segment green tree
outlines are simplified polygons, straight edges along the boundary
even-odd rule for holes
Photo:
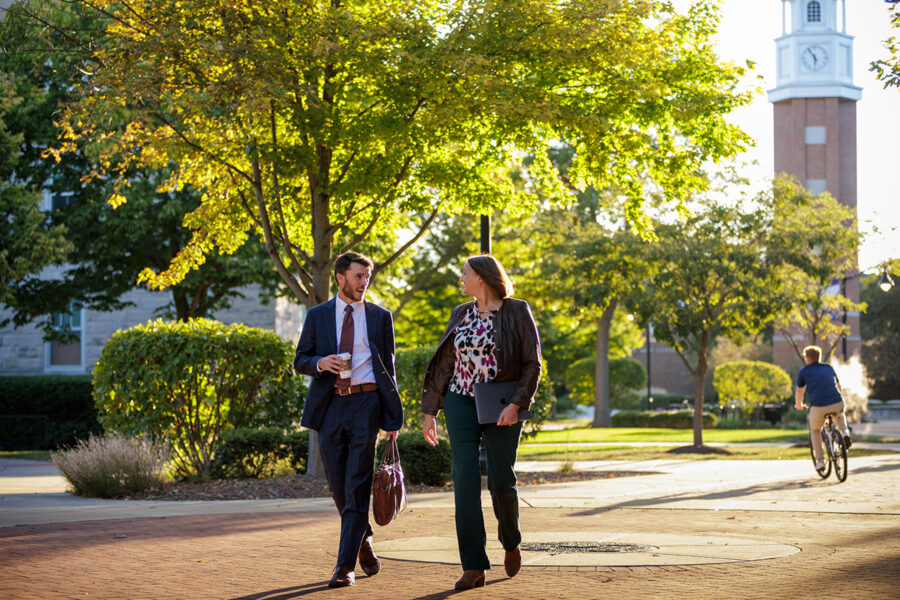
[[[884,41],[888,54],[887,58],[874,61],[870,64],[870,71],[875,72],[877,78],[883,82],[885,88],[890,87],[900,87],[900,41],[895,34]],[[899,10],[896,2],[890,8],[890,21],[893,30],[900,30],[900,8]]]
[[[741,360],[721,364],[715,368],[713,381],[721,407],[730,406],[740,407],[746,418],[750,418],[766,403],[780,403],[791,394],[792,384],[790,377],[784,370],[775,365],[759,361]]]
[[[655,339],[674,349],[694,379],[694,447],[702,447],[702,419],[706,377],[709,366],[709,354],[715,337],[739,339],[762,329],[784,306],[778,291],[777,265],[766,251],[773,213],[771,203],[761,196],[754,207],[743,206],[744,202],[736,202],[727,206],[706,198],[699,199],[686,220],[657,226],[658,242],[646,243],[643,256],[648,266],[649,277],[627,297],[627,303],[643,324],[653,322]]]
[[[861,321],[862,352],[861,358],[871,382],[871,397],[884,400],[900,398],[900,286],[895,285],[885,293],[878,285],[881,274],[862,279],[861,300],[868,306],[865,316]],[[900,271],[900,258],[887,261],[883,268],[894,274],[895,282]]]
[[[641,363],[630,358],[623,357],[609,359],[609,399],[610,407],[614,409],[626,410],[636,408],[640,398],[636,391],[647,383],[647,372]],[[572,399],[578,404],[594,404],[595,394],[595,383],[596,361],[593,356],[574,362],[567,372],[566,377]]]
[[[144,271],[141,278],[154,286],[174,285],[215,248],[228,255],[257,230],[265,236],[268,253],[287,287],[309,307],[329,298],[334,255],[369,242],[381,270],[417,241],[440,212],[485,212],[501,206],[532,207],[531,196],[517,188],[508,172],[524,152],[533,156],[528,179],[553,189],[556,174],[544,152],[552,140],[567,139],[577,149],[570,179],[576,187],[619,185],[631,222],[640,223],[645,184],[654,183],[671,199],[679,200],[700,183],[698,168],[705,160],[735,153],[748,139],[723,116],[749,98],[735,88],[744,69],[718,61],[711,43],[718,17],[715,2],[699,1],[684,15],[673,14],[670,4],[642,0],[614,4],[580,0],[563,4],[483,0],[461,4],[434,0],[231,3],[222,0],[94,2],[108,20],[106,43],[94,53],[94,67],[76,89],[81,99],[66,110],[63,152],[76,141],[94,146],[99,156],[96,176],[125,177],[131,168],[174,168],[162,191],[174,191],[189,183],[205,191],[202,204],[185,219],[195,233],[165,272]],[[118,205],[125,197],[114,193],[110,201]]]
[[[129,305],[121,297],[137,286],[137,276],[148,267],[164,271],[191,238],[190,231],[183,226],[184,215],[200,206],[200,194],[189,189],[170,193],[156,193],[167,171],[131,170],[128,174],[127,205],[116,209],[105,202],[111,188],[105,180],[81,181],[84,174],[90,171],[91,158],[81,147],[52,161],[43,156],[45,149],[56,144],[60,130],[53,124],[60,104],[74,98],[72,90],[90,64],[90,49],[103,41],[96,17],[78,4],[60,2],[38,3],[16,2],[0,25],[0,69],[15,79],[14,91],[21,99],[9,113],[8,120],[19,141],[16,148],[16,178],[30,191],[44,190],[63,201],[48,219],[66,229],[66,243],[58,245],[68,266],[56,278],[20,277],[15,293],[13,323],[18,326],[55,312],[64,312],[73,300],[82,306],[101,311],[117,310]],[[205,316],[227,307],[232,299],[241,295],[239,287],[256,282],[271,296],[280,280],[258,239],[250,239],[232,257],[211,252],[206,263],[168,291],[171,299],[162,312],[182,320]],[[37,18],[67,26],[69,31],[35,25]]]
[[[802,363],[802,349],[807,345],[819,345],[826,360],[831,355],[843,336],[850,336],[850,326],[842,322],[841,316],[846,312],[865,310],[865,304],[852,302],[844,293],[846,277],[855,267],[860,237],[856,226],[855,211],[845,206],[828,194],[814,195],[791,179],[777,179],[774,184],[773,195],[775,217],[768,247],[773,259],[780,261],[779,276],[782,288],[791,301],[792,309],[777,316],[774,322],[775,327],[793,347]]]
[[[600,223],[593,217],[585,218],[585,212],[575,210],[559,216],[553,221],[564,224],[549,244],[544,271],[555,289],[565,289],[568,293],[560,297],[568,313],[577,315],[578,325],[595,333],[594,405],[595,409],[593,427],[610,427],[611,396],[609,364],[613,323],[622,297],[633,294],[647,277],[647,265],[638,249],[642,242],[621,223],[616,229]],[[620,321],[621,333],[631,334],[627,353],[639,344],[640,334],[637,328]]]
[[[37,192],[17,183],[11,183],[18,170],[18,148],[22,141],[22,135],[10,130],[7,123],[11,114],[23,100],[16,92],[13,80],[0,71],[0,236],[4,241],[0,251],[0,302],[17,310],[19,303],[19,289],[23,279],[38,274],[47,266],[61,263],[72,246],[65,238],[65,227],[51,224],[47,216],[40,210],[41,196]]]

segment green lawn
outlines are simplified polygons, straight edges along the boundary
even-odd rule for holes
[[[574,461],[599,460],[676,460],[692,459],[775,460],[811,459],[809,448],[750,446],[731,446],[726,449],[732,454],[706,454],[668,453],[667,448],[622,446],[582,447],[543,445],[521,445],[518,451],[518,460]],[[852,448],[848,455],[851,461],[855,457],[889,454],[890,450]]]
[[[0,451],[0,458],[31,460],[42,461],[50,461],[50,451],[42,450],[38,450],[34,451]]]
[[[524,442],[544,444],[606,442],[668,442],[689,444],[693,443],[693,431],[688,429],[644,428],[626,428],[584,428],[548,431],[542,431]],[[791,443],[807,440],[807,430],[757,429],[703,429],[703,442],[728,443]],[[854,441],[893,441],[877,436],[854,436]]]

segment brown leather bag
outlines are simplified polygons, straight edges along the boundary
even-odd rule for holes
[[[407,500],[404,476],[400,461],[396,439],[391,439],[385,444],[379,468],[375,471],[373,479],[373,511],[375,522],[381,526],[385,526],[392,522],[407,506]]]

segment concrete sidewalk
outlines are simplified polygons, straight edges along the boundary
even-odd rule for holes
[[[528,487],[521,490],[521,522],[528,563],[514,579],[505,578],[487,493],[484,497],[490,556],[498,567],[490,571],[486,588],[465,593],[485,598],[717,598],[900,598],[900,455],[853,458],[851,449],[850,474],[845,484],[817,478],[809,461],[598,461],[581,466],[598,470],[642,471],[649,474],[578,483]],[[423,494],[411,496],[408,510],[391,526],[376,529],[376,551],[383,555],[383,571],[374,578],[361,577],[354,588],[333,591],[324,587],[335,561],[338,521],[329,499],[208,502],[141,502],[83,499],[64,494],[50,464],[0,461],[0,598],[161,598],[256,600],[287,600],[309,595],[327,597],[448,598],[458,574],[451,494]],[[629,549],[624,552],[570,552],[541,550],[547,543],[594,543],[598,549]],[[531,471],[535,465],[521,463],[518,468]]]

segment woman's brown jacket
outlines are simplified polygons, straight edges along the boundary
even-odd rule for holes
[[[526,409],[530,408],[541,376],[541,352],[539,335],[528,303],[520,299],[506,298],[497,312],[493,314],[495,353],[498,370],[494,381],[518,381],[518,388],[510,401]],[[453,342],[453,332],[463,319],[467,309],[474,304],[470,302],[455,307],[451,313],[450,320],[437,349],[426,370],[422,396],[422,412],[435,416],[442,409],[443,401],[453,375],[455,366],[455,350]]]

